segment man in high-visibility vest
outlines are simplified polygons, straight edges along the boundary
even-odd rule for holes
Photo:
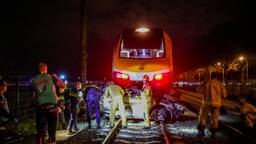
[[[145,75],[144,77],[143,75],[143,85],[142,89],[140,93],[141,96],[144,109],[144,125],[146,129],[150,128],[150,119],[149,110],[151,105],[151,101],[152,89],[150,84],[149,83],[149,76]]]
[[[208,119],[208,114],[210,114],[211,122],[210,130],[212,134],[212,136],[213,138],[218,128],[218,118],[220,114],[220,111],[222,98],[224,98],[227,96],[227,92],[223,84],[217,81],[217,74],[214,72],[212,72],[211,75],[211,79],[203,83],[201,88],[199,92],[203,94],[202,99],[202,103],[200,109],[198,121],[199,122],[198,126],[198,130],[199,130],[198,136],[204,136],[204,128],[206,127],[207,117]]]
[[[122,121],[122,125],[123,127],[127,127],[127,121],[126,116],[124,103],[123,99],[124,91],[121,87],[117,85],[112,82],[110,82],[108,86],[107,86],[103,95],[105,99],[106,98],[111,97],[111,103],[110,120],[110,127],[112,127],[114,126],[115,116],[116,111],[117,107],[118,107],[121,117]]]
[[[48,143],[52,144],[56,143],[56,135],[57,115],[57,97],[56,90],[55,86],[58,86],[60,88],[65,88],[64,84],[57,75],[53,75],[47,74],[48,69],[46,64],[42,63],[40,63],[38,67],[39,73],[32,81],[33,92],[33,96],[35,101],[36,109],[36,119],[37,139],[37,143],[40,144],[46,143],[45,139],[46,129],[48,129],[48,133],[49,137],[48,139]]]

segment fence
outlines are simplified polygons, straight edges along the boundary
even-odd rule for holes
[[[33,118],[35,117],[35,109],[32,105],[33,101],[32,94],[31,79],[32,81],[33,76],[8,76],[10,77],[5,77],[8,83],[8,89],[5,95],[8,102],[9,108],[11,113],[17,117],[18,119]],[[69,83],[69,86],[72,86],[73,82]],[[92,82],[98,83],[101,81],[94,81]]]
[[[8,102],[9,108],[10,108],[10,112],[14,115],[19,119],[28,118],[33,118],[35,115],[35,110],[32,106],[32,92],[30,83],[31,77],[22,77],[19,76],[15,77],[8,77],[7,80],[9,87],[8,85],[8,89],[5,95]]]
[[[256,105],[256,83],[245,83],[235,82],[231,82],[226,84],[226,88],[228,92],[229,98],[231,99],[238,100],[238,98],[242,96],[246,96],[249,101],[255,105]]]
[[[246,96],[249,101],[255,105],[256,105],[256,81],[246,82],[248,83],[243,83],[236,81],[228,81],[225,86],[227,90],[228,94],[228,97],[226,98],[236,101],[238,101],[240,96]],[[186,90],[193,91],[197,91],[200,85],[199,85],[195,82],[179,81],[181,82],[178,82],[174,83],[174,86],[179,87]]]

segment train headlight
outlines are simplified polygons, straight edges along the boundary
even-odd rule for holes
[[[128,79],[129,78],[128,74],[123,74],[122,72],[121,77],[123,79]]]
[[[162,80],[163,78],[163,74],[156,74],[154,77],[155,80]]]
[[[142,33],[151,31],[150,30],[150,29],[143,27],[142,28],[138,28],[134,31],[137,32],[141,32]]]

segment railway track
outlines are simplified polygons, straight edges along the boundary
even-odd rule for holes
[[[85,143],[88,144],[132,144],[136,143],[141,144],[165,144],[163,143],[170,144],[171,142],[170,133],[169,133],[171,129],[166,129],[165,125],[163,123],[159,124],[154,124],[156,123],[151,122],[151,128],[149,129],[144,129],[144,122],[142,121],[137,122],[139,121],[133,122],[135,121],[129,121],[128,124],[127,128],[122,128],[121,124],[121,120],[118,120],[113,128],[109,128],[108,122],[109,121],[105,120],[104,124],[107,124],[102,127],[102,129],[84,129],[64,142],[64,143],[69,144]]]
[[[224,144],[239,143],[243,142],[248,143],[256,143],[255,139],[231,123],[220,119],[221,128],[217,135],[216,139],[212,140],[210,137],[210,133],[209,130],[206,130],[206,137],[196,138],[197,130],[196,128],[197,124],[197,117],[192,119],[187,119],[170,123],[164,124],[163,123],[157,124],[151,122],[151,129],[143,129],[144,125],[143,121],[138,122],[138,121],[129,120],[127,128],[121,128],[121,120],[117,121],[115,126],[111,129],[108,124],[108,119],[103,120],[102,125],[102,129],[85,129],[75,136],[69,139],[66,143],[70,144],[77,143],[100,144],[101,143],[106,144],[110,143],[119,144],[131,144],[129,143],[148,144],[179,143],[183,144],[205,143],[209,144],[216,143]],[[188,95],[188,93],[185,93],[186,97],[184,102],[186,107],[191,111],[196,114],[200,113],[199,112],[198,98],[192,95]]]
[[[161,144],[163,143],[170,144],[170,136],[165,127],[163,123],[159,124],[160,125],[152,124],[152,125],[150,129],[145,129],[143,128],[143,124],[142,122],[138,122],[134,123],[135,122],[129,122],[128,124],[128,128],[122,128],[121,125],[121,121],[119,120],[115,126],[108,134],[102,143],[104,144],[108,144],[112,143],[117,144],[126,144],[135,143],[154,144]]]

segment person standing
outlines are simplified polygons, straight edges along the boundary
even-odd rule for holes
[[[65,100],[64,107],[65,107],[64,111],[64,115],[65,117],[69,117],[70,115],[70,100],[69,96],[70,98],[69,94],[72,88],[71,89],[70,85],[67,80],[64,81],[65,89],[62,95],[64,95],[64,102]]]
[[[81,97],[80,97],[82,85],[80,81],[75,81],[74,86],[73,90],[72,88],[69,94],[70,106],[70,118],[67,130],[69,135],[73,134],[79,131],[78,127],[77,126],[77,117],[80,107],[80,101]]]
[[[5,137],[6,126],[9,121],[13,121],[13,122],[17,123],[17,119],[10,114],[9,110],[8,103],[4,95],[4,94],[7,90],[8,85],[6,81],[2,80],[0,80],[0,144],[5,143],[4,137]]]
[[[150,84],[149,83],[149,76],[145,75],[144,77],[143,75],[143,84],[142,89],[140,93],[143,105],[144,111],[144,125],[146,129],[150,128],[150,120],[149,109],[151,105],[152,100],[151,102],[152,89]]]
[[[65,111],[65,94],[66,94],[65,90],[66,92],[65,88],[59,88],[58,91],[58,96],[57,94],[58,98],[58,104],[57,102],[58,108],[58,123],[60,122],[62,126],[62,129],[66,130],[67,128],[66,123],[64,109]]]
[[[218,124],[218,118],[220,114],[220,111],[222,98],[224,98],[227,96],[227,92],[225,86],[224,88],[223,84],[217,81],[217,74],[214,72],[212,72],[211,75],[211,79],[203,83],[201,89],[198,91],[203,94],[202,97],[201,104],[198,121],[198,132],[199,130],[198,136],[204,136],[204,128],[206,127],[207,117],[208,119],[208,114],[210,114],[211,123],[210,130],[212,134],[212,137],[214,137],[219,125]]]
[[[96,114],[96,121],[97,125],[96,127],[97,129],[101,128],[100,124],[101,120],[100,110],[100,106],[99,99],[100,101],[99,94],[99,87],[93,83],[89,84],[86,88],[85,94],[86,98],[85,97],[86,103],[87,114],[88,128],[91,128],[91,121],[92,109],[94,106],[94,110]]]
[[[124,101],[123,102],[124,91],[121,87],[112,82],[110,82],[108,86],[106,88],[104,92],[103,97],[106,98],[110,97],[111,99],[111,103],[110,120],[110,127],[112,127],[114,126],[115,118],[116,109],[118,108],[121,116],[122,121],[122,125],[124,128],[127,127],[127,122],[125,110]]]
[[[56,136],[57,114],[57,96],[55,86],[59,87],[60,88],[65,88],[64,84],[57,75],[53,75],[47,74],[48,70],[47,64],[41,63],[38,66],[38,68],[39,74],[35,77],[32,79],[33,97],[35,101],[36,111],[36,119],[37,139],[37,143],[40,144],[46,143],[45,140],[46,129],[48,129],[48,143],[52,144],[56,143]]]

